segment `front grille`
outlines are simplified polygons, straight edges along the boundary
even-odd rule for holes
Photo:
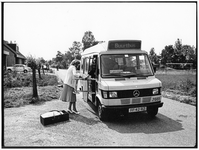
[[[123,99],[122,101],[121,99],[121,104],[130,104],[130,99]]]
[[[116,98],[131,98],[135,97],[133,94],[134,90],[138,90],[140,94],[139,95],[138,97],[143,97],[152,96],[153,95],[152,91],[154,91],[152,90],[156,88],[151,88],[149,89],[141,89],[127,90],[117,91],[117,95],[118,97]],[[158,90],[158,94],[156,95],[161,95],[160,91],[161,91],[159,87]],[[147,102],[149,99],[146,99]]]
[[[142,101],[143,103],[147,103],[151,101],[151,97],[144,97]]]

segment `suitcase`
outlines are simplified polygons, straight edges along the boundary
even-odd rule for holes
[[[65,121],[69,120],[69,113],[64,110],[53,110],[51,111],[50,111],[46,113],[40,115],[40,120],[41,124],[45,126],[48,125],[56,123]]]

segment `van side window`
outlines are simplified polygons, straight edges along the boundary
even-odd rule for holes
[[[81,59],[81,64],[80,62],[81,66],[80,65],[82,71],[83,69],[84,71],[84,59]]]
[[[85,66],[84,73],[87,74],[88,74],[89,64],[89,58],[85,58]]]

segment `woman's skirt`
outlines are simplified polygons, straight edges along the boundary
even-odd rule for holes
[[[59,99],[65,102],[76,102],[76,95],[72,92],[74,92],[74,88],[73,88],[66,84],[64,84],[63,90]]]

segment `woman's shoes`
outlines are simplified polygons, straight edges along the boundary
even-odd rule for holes
[[[78,115],[79,113],[80,115],[80,112],[72,110],[72,112]]]
[[[69,109],[66,111],[72,114],[73,112],[73,111]]]
[[[80,115],[80,112],[68,109],[67,112],[69,112],[71,115],[73,113],[78,115],[79,113]]]

